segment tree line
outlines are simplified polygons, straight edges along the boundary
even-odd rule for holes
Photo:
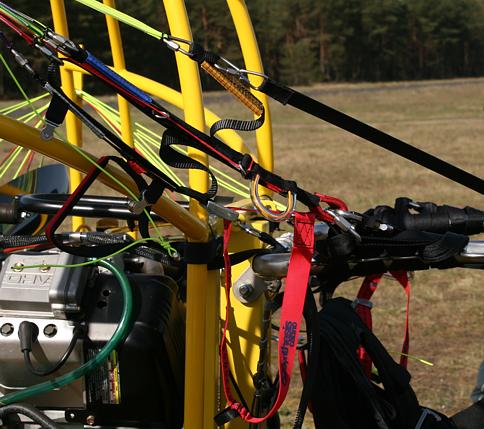
[[[484,0],[245,0],[252,18],[265,68],[268,74],[291,85],[302,85],[325,81],[375,81],[484,76]],[[224,0],[186,0],[194,37],[203,47],[228,58],[236,64],[243,64],[233,23]],[[176,88],[178,81],[173,54],[147,35],[122,24],[122,35],[125,43],[127,64],[129,69],[155,79]],[[66,0],[71,38],[82,43],[96,55],[108,63],[111,61],[107,31],[103,17],[72,0]],[[117,0],[118,8],[160,30],[170,32],[161,0]],[[12,5],[47,24],[51,24],[49,1],[17,0]],[[15,87],[2,66],[0,70],[0,95],[13,97],[16,93]],[[16,42],[18,49],[28,54],[40,72],[44,66],[43,60],[22,43]],[[90,80],[86,82],[87,89],[98,92],[103,90]],[[206,89],[214,89],[217,85],[205,77],[203,83]],[[36,85],[23,79],[24,84],[34,92]],[[17,73],[22,73],[12,64]]]

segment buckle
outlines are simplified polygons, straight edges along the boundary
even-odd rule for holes
[[[370,300],[361,298],[357,298],[352,302],[352,306],[354,310],[358,305],[361,305],[371,309],[373,308],[373,304]]]

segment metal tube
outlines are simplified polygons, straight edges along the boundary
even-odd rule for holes
[[[126,69],[123,47],[119,24],[117,20],[106,14],[106,20],[113,62],[114,70],[119,73],[121,71]],[[130,110],[130,106],[127,100],[118,95],[118,107],[121,121],[121,133],[123,141],[131,147],[134,147],[134,143]],[[115,9],[115,0],[103,0],[104,4]]]
[[[183,98],[180,92],[153,80],[126,70],[119,70],[118,73],[123,77],[135,85],[148,94],[155,96],[180,109],[184,108]],[[226,129],[218,132],[216,136],[235,150],[242,153],[249,153],[250,149],[245,145],[241,137],[235,131]],[[206,107],[204,110],[206,121],[206,127],[210,127],[214,123],[221,119]],[[85,74],[88,74],[83,69],[71,63],[65,63],[64,68]]]
[[[216,385],[217,375],[215,368],[205,364],[217,361],[217,350],[218,330],[215,329],[217,316],[216,312],[207,313],[207,305],[213,306],[213,302],[217,302],[217,288],[209,282],[215,280],[214,275],[209,275],[206,265],[195,265],[190,264],[187,268],[187,316],[186,347],[185,384],[185,416],[184,425],[185,429],[214,428],[213,418],[216,408]],[[201,131],[205,131],[205,122],[200,80],[197,65],[191,59],[180,53],[175,53],[183,102],[183,107],[186,121]],[[183,0],[163,0],[171,34],[187,40],[192,40],[192,36],[185,5]],[[208,176],[206,172],[191,169],[189,173],[189,181],[190,187],[205,193],[208,189]],[[190,211],[204,222],[208,221],[206,211],[193,199],[190,203]],[[190,157],[208,166],[208,156],[202,152],[189,148],[188,153]],[[211,326],[213,330],[207,330],[207,326]]]
[[[244,59],[246,69],[260,73],[264,73],[262,62],[255,34],[249,14],[244,0],[227,0],[227,2],[236,30]],[[265,122],[263,126],[256,131],[258,161],[261,166],[272,172],[274,167],[273,155],[272,132],[270,109],[267,96],[262,93],[253,91],[254,95],[263,103],[265,110]],[[254,76],[248,77],[255,82],[261,78]],[[268,189],[265,194],[268,194]]]
[[[54,29],[56,32],[68,38],[69,37],[67,21],[64,0],[50,0]],[[66,116],[66,128],[67,138],[69,142],[79,147],[82,147],[82,123],[75,116],[72,112],[68,112]],[[61,67],[60,70],[62,88],[68,97],[76,103],[80,105],[81,101],[75,91],[73,72]],[[77,187],[81,181],[82,177],[79,171],[73,169],[69,169],[70,183],[70,191],[73,192]],[[75,230],[86,222],[83,217],[72,217],[72,228]]]
[[[90,170],[93,164],[87,159],[78,153],[72,146],[54,138],[47,143],[41,138],[38,130],[8,117],[0,115],[0,137],[10,142],[36,151],[84,173]],[[197,218],[181,207],[175,202],[165,197],[162,197],[152,206],[152,210],[174,225],[189,237],[195,240],[204,240],[208,238],[209,230],[207,226]],[[107,170],[118,180],[123,183],[133,192],[137,193],[137,188],[131,178],[119,169],[108,166]],[[110,178],[101,173],[99,180],[119,192],[126,194],[126,191]],[[81,149],[77,149],[83,151],[85,155],[95,161],[96,157]]]

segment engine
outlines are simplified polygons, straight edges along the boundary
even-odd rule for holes
[[[67,386],[32,397],[27,402],[42,410],[52,419],[69,427],[93,426],[106,428],[131,427],[181,428],[183,424],[183,410],[185,315],[178,285],[172,278],[164,275],[162,265],[145,258],[121,255],[114,262],[123,268],[129,280],[133,294],[133,312],[130,333],[102,365]],[[106,269],[90,266],[66,267],[85,262],[84,258],[57,251],[12,254],[3,262],[0,274],[0,397],[67,373],[93,358],[112,336],[120,320],[123,304],[123,298],[117,279]],[[58,362],[70,348],[71,351],[59,369],[48,375],[36,374]],[[12,420],[2,422],[6,428],[31,428],[39,426]],[[30,344],[26,353],[25,342]]]

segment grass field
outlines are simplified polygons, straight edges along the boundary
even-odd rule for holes
[[[407,196],[419,201],[432,201],[437,203],[482,208],[484,201],[480,195],[371,144],[290,108],[272,102],[271,111],[274,128],[275,163],[277,172],[298,181],[304,188],[343,198],[351,209],[361,211],[379,204],[392,205],[396,197]],[[392,134],[479,176],[484,177],[484,79],[474,79],[391,84],[322,85],[301,90],[330,105]],[[484,295],[484,272],[457,269],[444,271],[417,272],[413,281],[410,313],[411,333],[410,353],[433,363],[432,367],[413,360],[408,364],[413,377],[413,386],[423,404],[450,415],[468,404],[479,363],[484,359],[483,309]],[[405,315],[405,295],[398,283],[384,279],[374,298],[374,328],[388,349],[396,352],[401,349]],[[215,94],[207,97],[208,105],[227,114],[236,114],[229,100]],[[294,394],[281,411],[285,427],[289,428],[298,399]],[[349,282],[340,287],[339,294],[353,298],[360,282]]]
[[[432,201],[436,203],[483,208],[483,197],[373,145],[351,136],[291,108],[272,103],[276,172],[287,178],[295,179],[303,188],[343,198],[352,210],[362,211],[379,204],[392,205],[396,197],[407,196],[419,201]],[[449,161],[479,176],[484,176],[484,79],[382,84],[361,84],[321,85],[301,90],[328,104]],[[413,376],[413,385],[422,403],[450,415],[468,404],[479,362],[484,358],[483,309],[484,295],[483,274],[476,271],[453,270],[416,273],[412,282],[411,323],[411,354],[432,362],[431,368],[411,359],[409,368]],[[390,351],[399,351],[403,337],[405,295],[398,284],[385,279],[375,295],[374,320],[375,330]],[[218,92],[206,95],[207,106],[227,117],[240,117],[240,107],[229,97]],[[294,392],[281,411],[285,427],[289,427],[298,400]],[[358,282],[350,282],[340,287],[338,293],[348,297],[354,297]],[[98,154],[105,153],[105,149],[89,136],[86,146]]]

